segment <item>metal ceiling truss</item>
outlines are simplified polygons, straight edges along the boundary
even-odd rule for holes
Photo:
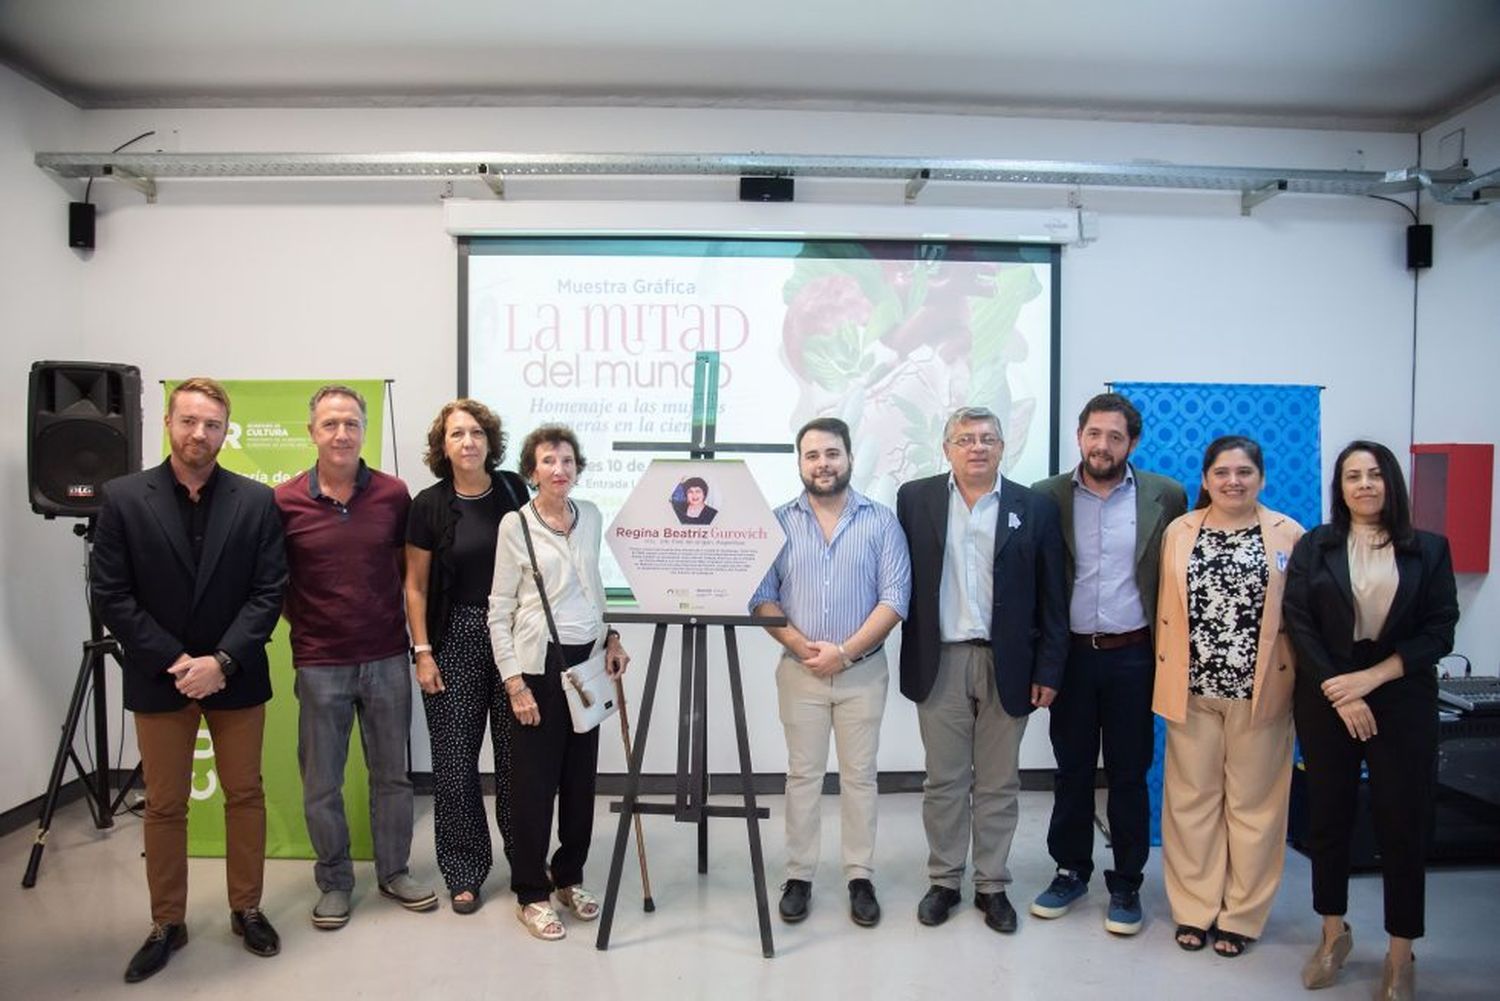
[[[718,176],[765,176],[844,179],[889,179],[903,183],[906,202],[913,202],[929,182],[1108,187],[1241,192],[1242,215],[1268,199],[1283,193],[1360,196],[1425,190],[1440,203],[1475,204],[1500,201],[1500,169],[1476,176],[1464,167],[1430,171],[1414,168],[1388,172],[1173,165],[1162,163],[1112,163],[984,159],[748,154],[529,154],[482,152],[314,153],[37,153],[36,166],[67,178],[112,178],[133,185],[153,201],[158,179],[303,178],[478,178],[498,197],[504,197],[506,177],[638,176],[643,177]]]

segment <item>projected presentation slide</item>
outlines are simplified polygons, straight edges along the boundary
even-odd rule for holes
[[[578,493],[600,505],[607,526],[652,456],[612,450],[617,441],[688,441],[695,352],[712,349],[720,354],[716,439],[721,442],[792,442],[796,429],[815,416],[839,416],[853,429],[853,488],[891,506],[901,482],[946,470],[941,441],[944,419],[955,407],[982,404],[1001,416],[1006,444],[1002,470],[1026,484],[1052,469],[1056,378],[1058,251],[1052,246],[945,242],[524,238],[471,238],[460,248],[468,299],[461,345],[466,392],[493,407],[502,418],[512,448],[505,465],[514,469],[521,438],[541,422],[566,422],[578,433],[588,463]],[[724,455],[746,460],[773,507],[795,496],[802,488],[792,455]],[[623,588],[624,579],[606,551],[606,585]]]

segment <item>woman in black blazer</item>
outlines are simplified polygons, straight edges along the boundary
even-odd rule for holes
[[[1352,935],[1345,921],[1351,838],[1362,762],[1368,765],[1374,826],[1382,858],[1386,929],[1390,937],[1380,998],[1409,998],[1414,990],[1412,941],[1423,934],[1425,825],[1432,793],[1437,746],[1436,661],[1451,650],[1458,613],[1455,582],[1447,539],[1412,527],[1404,477],[1392,451],[1375,442],[1354,440],[1338,455],[1331,488],[1331,522],[1308,532],[1295,547],[1288,567],[1283,616],[1299,656],[1293,712],[1305,762],[1310,819],[1308,846],[1311,859],[1314,909],[1323,917],[1323,939],[1303,968],[1303,983],[1309,990],[1329,986],[1352,948]]]

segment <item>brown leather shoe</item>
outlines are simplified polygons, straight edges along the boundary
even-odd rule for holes
[[[1302,971],[1302,981],[1306,989],[1313,990],[1327,988],[1335,983],[1338,973],[1352,950],[1352,931],[1348,924],[1344,923],[1342,932],[1333,939],[1331,943],[1320,943],[1304,964]]]

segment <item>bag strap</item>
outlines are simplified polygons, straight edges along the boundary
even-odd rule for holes
[[[506,473],[500,471],[497,475],[514,505],[514,509],[519,512],[527,505],[522,497],[517,495],[516,490]]]
[[[543,579],[541,575],[525,508],[519,508],[517,513],[520,520],[531,565],[533,579],[541,601],[559,668],[560,673],[566,673],[566,664],[563,660],[559,635],[546,593]]]

